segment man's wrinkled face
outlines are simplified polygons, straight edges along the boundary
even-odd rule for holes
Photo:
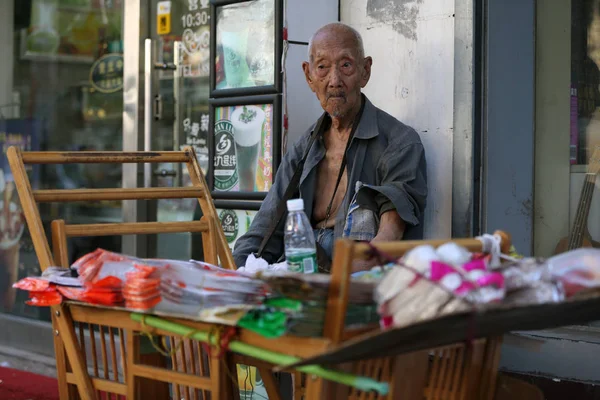
[[[362,58],[358,49],[356,39],[353,35],[347,32],[331,30],[318,33],[313,39],[310,62],[303,63],[303,68],[308,84],[319,100],[323,109],[335,118],[342,118],[350,111],[358,107],[361,100],[361,90],[369,81],[372,61],[370,57]]]

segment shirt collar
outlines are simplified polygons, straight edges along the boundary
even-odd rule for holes
[[[359,139],[370,139],[379,135],[379,131],[377,121],[377,109],[364,94],[363,96],[365,103],[363,113],[356,131],[354,136]]]

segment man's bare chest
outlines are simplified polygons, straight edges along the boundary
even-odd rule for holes
[[[346,148],[346,143],[342,141],[331,141],[326,144],[326,154],[320,162],[317,168],[317,184],[315,196],[314,215],[316,221],[320,221],[326,218],[326,211],[330,202],[332,206],[330,214],[334,216],[344,197],[347,187],[347,172],[344,170],[336,191],[336,186],[342,165],[342,162]],[[332,220],[327,222],[334,222]]]
[[[326,152],[323,158],[318,165],[318,180],[321,185],[325,185],[330,184],[335,185],[338,178],[346,149],[346,141],[337,139],[330,139],[325,141]]]

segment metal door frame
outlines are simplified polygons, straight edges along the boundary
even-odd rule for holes
[[[157,74],[153,72],[154,55],[152,51],[152,46],[144,41],[145,45],[141,45],[143,39],[150,39],[152,26],[151,15],[152,0],[128,0],[124,2],[123,33],[124,48],[123,97],[123,151],[151,151],[151,135],[154,128],[154,121],[152,117],[152,98],[157,92]],[[140,201],[123,201],[122,212],[123,222],[151,221],[156,219],[156,202]],[[135,235],[127,235],[123,236],[121,251],[126,254],[136,255],[142,257],[152,257],[156,249],[156,235],[150,235],[146,237]],[[148,187],[152,185],[152,174],[151,165],[123,164],[123,188]]]

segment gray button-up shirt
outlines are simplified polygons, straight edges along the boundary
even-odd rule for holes
[[[404,239],[421,239],[423,235],[423,222],[427,191],[426,163],[424,149],[419,136],[415,130],[376,107],[365,97],[366,102],[363,113],[347,153],[348,182],[346,195],[336,217],[334,232],[334,239],[342,237],[351,200],[356,200],[366,207],[372,208],[376,202],[375,197],[379,193],[387,197],[393,204],[399,215],[406,224]],[[299,139],[284,157],[276,174],[273,185],[255,217],[247,233],[237,240],[233,254],[237,267],[244,266],[249,254],[256,253],[263,239],[276,217],[276,210],[298,164],[304,155],[315,124]],[[317,167],[320,161],[325,157],[326,149],[322,138],[318,138],[309,151],[299,183],[299,192],[304,201],[306,215],[312,220],[313,203],[316,195]],[[285,220],[283,217],[261,256],[268,262],[274,263],[282,259],[284,251],[283,232]],[[359,195],[354,196],[358,181],[362,183]]]

